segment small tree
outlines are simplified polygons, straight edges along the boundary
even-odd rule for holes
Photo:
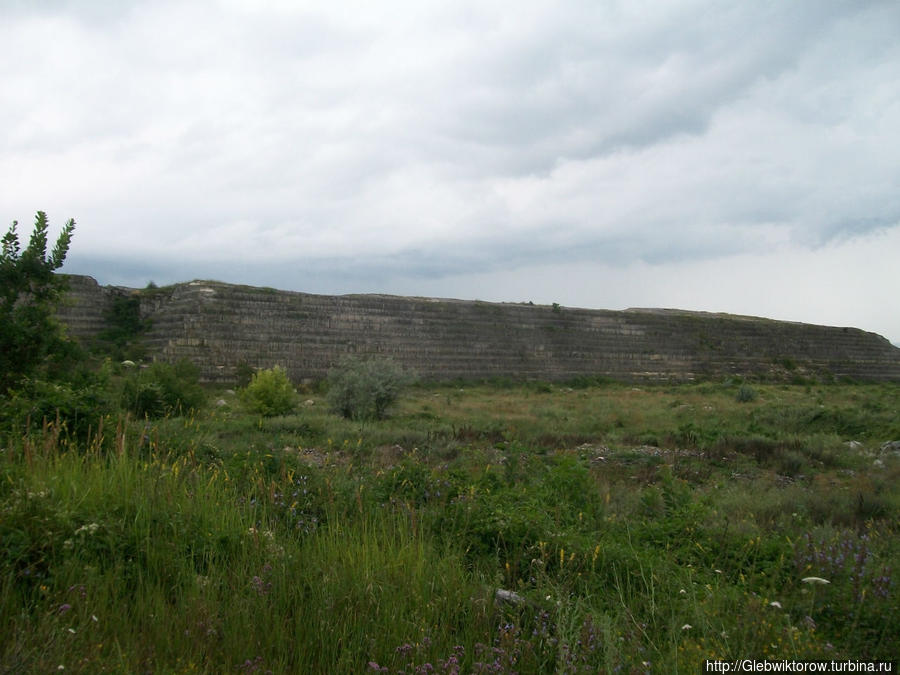
[[[373,359],[365,360],[350,357],[343,361],[336,367],[329,371],[327,378],[327,398],[333,411],[349,419],[362,420],[383,419],[390,405],[394,403],[402,390],[411,379],[401,368],[391,361],[382,359]]]
[[[2,253],[0,257],[0,394],[5,394],[13,386],[24,378],[32,375],[55,358],[59,359],[67,353],[68,342],[54,316],[57,305],[65,288],[65,279],[53,273],[62,266],[68,251],[76,222],[72,218],[67,222],[48,257],[47,250],[47,215],[38,210],[33,231],[27,247],[22,251],[16,230],[18,224],[15,220],[2,239]]]
[[[260,371],[254,374],[249,384],[239,392],[241,400],[250,411],[265,416],[272,416],[288,414],[295,408],[297,400],[297,394],[284,369],[279,366],[275,366],[271,369]]]

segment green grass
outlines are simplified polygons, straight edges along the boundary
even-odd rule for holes
[[[245,413],[235,397],[192,416],[123,424],[87,448],[50,428],[5,440],[0,457],[0,672],[67,672],[252,673],[415,672],[428,664],[436,672],[597,672],[696,672],[704,658],[893,658],[900,648],[896,572],[900,558],[900,458],[877,453],[882,442],[900,438],[900,389],[895,385],[754,385],[755,398],[739,397],[740,382],[680,386],[422,385],[410,390],[385,421],[354,423],[330,414],[317,392],[300,396],[315,402],[292,415],[264,419]],[[517,592],[521,602],[498,601],[497,589]],[[801,581],[812,575],[831,581],[822,587]]]

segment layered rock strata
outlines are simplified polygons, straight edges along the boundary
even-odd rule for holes
[[[685,380],[732,375],[785,379],[800,375],[874,381],[900,381],[900,351],[881,336],[854,328],[838,328],[749,317],[673,310],[639,309],[617,311],[380,295],[326,296],[197,280],[151,291],[100,286],[91,277],[70,277],[69,300],[59,313],[72,335],[87,339],[104,331],[109,310],[118,297],[139,297],[141,316],[151,324],[143,338],[154,360],[171,361],[186,358],[199,365],[204,381],[232,382],[241,366],[260,368],[282,365],[294,381],[322,378],[330,367],[346,355],[375,355],[390,358],[429,380],[503,378],[559,381],[585,376],[603,376],[624,380]]]

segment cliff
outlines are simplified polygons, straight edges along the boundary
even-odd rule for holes
[[[98,335],[107,325],[105,317],[117,298],[139,297],[140,315],[151,323],[143,338],[155,360],[174,361],[184,357],[198,364],[205,381],[232,382],[240,364],[258,367],[284,366],[294,381],[319,378],[344,354],[386,356],[430,379],[509,377],[520,379],[564,380],[582,376],[604,376],[625,380],[683,380],[731,375],[784,378],[800,375],[874,381],[900,381],[900,350],[878,335],[853,328],[838,328],[749,317],[674,310],[639,309],[616,311],[379,295],[324,296],[200,280],[142,292],[119,287],[101,287],[93,278],[71,276],[68,300],[58,313],[72,335],[83,339]]]

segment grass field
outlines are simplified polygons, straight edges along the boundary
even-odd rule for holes
[[[900,654],[898,567],[900,563],[900,456],[880,446],[900,438],[900,388],[896,385],[744,385],[726,382],[673,386],[506,384],[420,385],[410,389],[384,422],[349,422],[329,412],[320,393],[310,390],[294,415],[264,419],[248,414],[230,392],[210,392],[210,405],[188,416],[151,421],[112,419],[90,439],[75,443],[52,424],[5,440],[0,457],[0,673],[465,673],[696,672],[705,658],[894,658]]]

